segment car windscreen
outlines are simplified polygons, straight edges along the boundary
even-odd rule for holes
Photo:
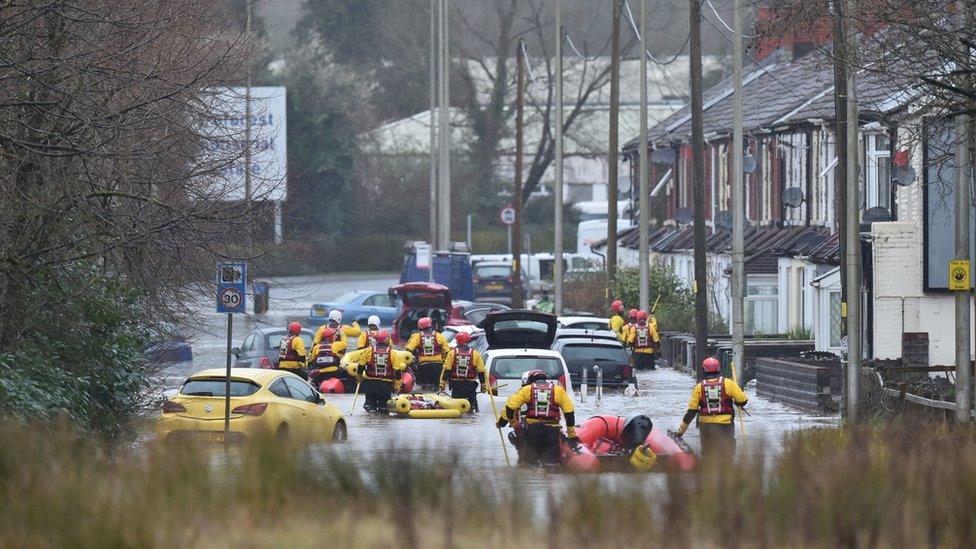
[[[207,378],[205,379],[191,379],[186,381],[180,391],[180,395],[190,396],[221,397],[226,396],[226,384],[225,379],[219,378]],[[260,386],[253,382],[244,380],[236,380],[232,379],[230,386],[230,397],[244,397],[252,395],[260,389]]]
[[[506,278],[510,276],[513,270],[509,266],[503,265],[480,265],[474,268],[475,276],[482,278]]]
[[[521,379],[522,374],[530,370],[537,369],[541,370],[547,374],[551,379],[556,379],[564,374],[561,363],[557,358],[546,357],[520,356],[518,357],[500,357],[495,359],[491,367],[491,372],[496,378],[503,379]]]
[[[274,333],[266,335],[266,349],[275,349],[279,348],[282,340],[287,334],[284,331],[280,333]],[[313,340],[313,337],[303,332],[300,336],[304,343],[307,351],[310,351]]]
[[[563,347],[561,353],[567,362],[578,363],[592,363],[609,362],[621,364],[628,364],[628,358],[624,349],[618,346],[600,345],[572,344]]]

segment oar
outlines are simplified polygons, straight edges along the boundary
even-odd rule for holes
[[[354,395],[354,399],[352,403],[352,407],[350,411],[350,416],[354,414],[355,407],[359,392],[361,383],[361,378],[358,378]]]
[[[742,433],[743,440],[747,440],[747,435],[744,423],[744,416],[741,412],[738,416],[740,425],[740,429]],[[734,361],[730,362],[734,382],[737,379],[736,368]],[[740,411],[744,411],[744,409],[740,407]]]
[[[487,370],[485,370],[484,374],[485,385],[488,389],[488,395],[493,413],[493,420],[497,422],[498,415],[496,406],[494,400],[494,396],[492,393],[492,388],[489,382]],[[510,459],[508,454],[504,436],[501,428],[496,426],[498,432],[505,457],[507,466],[511,467]]]

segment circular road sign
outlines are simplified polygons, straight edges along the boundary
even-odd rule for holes
[[[229,287],[223,289],[218,296],[220,302],[223,307],[227,309],[237,309],[241,304],[243,300],[243,296],[241,292],[238,288]]]
[[[499,213],[501,223],[507,226],[513,225],[515,223],[516,215],[515,209],[510,205],[507,205],[501,209]]]

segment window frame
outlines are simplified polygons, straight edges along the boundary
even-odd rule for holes
[[[871,132],[865,134],[863,159],[864,173],[864,195],[862,203],[865,211],[870,208],[880,206],[887,208],[889,212],[893,211],[894,203],[892,197],[891,172],[891,136],[885,132]],[[881,178],[881,163],[882,158],[887,162],[887,177]],[[878,143],[881,138],[888,142],[887,148],[879,148]]]
[[[306,384],[301,380],[286,376],[281,378],[291,394],[293,399],[305,402],[314,403],[318,403],[318,398],[313,388]],[[296,396],[294,393],[299,389],[308,391],[308,396]]]
[[[268,387],[268,391],[273,395],[280,398],[292,398],[290,390],[285,382],[285,377],[283,376],[274,380]],[[285,395],[279,394],[275,392],[275,387],[280,384],[284,389]]]

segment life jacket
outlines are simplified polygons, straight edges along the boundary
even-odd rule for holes
[[[324,341],[318,344],[318,349],[315,360],[315,366],[319,368],[324,368],[337,366],[339,362],[339,358],[333,351],[331,342],[324,342]]]
[[[297,353],[293,345],[293,340],[300,336],[294,335],[290,335],[282,339],[279,347],[278,362],[301,362],[302,358]]]
[[[726,394],[723,376],[719,376],[712,378],[707,378],[700,383],[701,387],[701,392],[699,406],[699,416],[707,416],[733,414],[733,404],[731,398]]]
[[[525,416],[528,419],[532,419],[549,422],[559,422],[561,411],[558,405],[555,401],[555,382],[549,381],[539,381],[531,384],[531,398]]]
[[[371,359],[366,366],[365,373],[369,378],[378,379],[383,379],[394,380],[393,358],[392,349],[388,347],[385,351],[379,351],[376,347],[372,347]]]
[[[476,380],[478,372],[473,363],[473,350],[467,345],[465,349],[457,348],[455,351],[455,356],[452,367],[452,379],[459,380]]]
[[[377,332],[371,331],[366,331],[366,346],[371,347],[376,347],[376,342],[375,333]]]
[[[652,346],[651,334],[649,326],[645,324],[646,325],[635,325],[635,333],[636,337],[634,343],[634,348],[648,348]]]
[[[436,336],[436,332],[432,332],[428,335],[421,331],[420,336],[420,342],[419,353],[421,357],[441,356],[442,352],[441,345]]]

